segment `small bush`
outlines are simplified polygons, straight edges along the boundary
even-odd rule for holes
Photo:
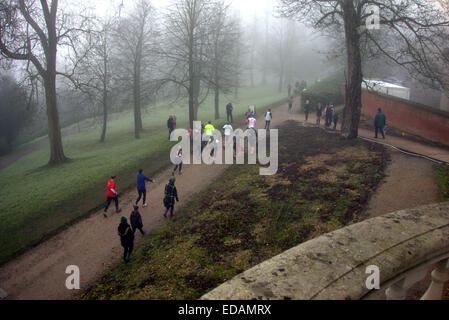
[[[311,110],[316,110],[318,102],[321,102],[323,105],[327,103],[333,103],[335,106],[344,103],[344,97],[341,91],[342,84],[344,83],[344,78],[343,74],[339,73],[330,77],[315,83],[309,87],[309,88],[302,92],[302,105],[304,105],[306,100],[310,100]]]

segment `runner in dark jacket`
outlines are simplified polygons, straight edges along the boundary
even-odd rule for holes
[[[122,216],[120,225],[118,227],[118,233],[120,237],[122,247],[124,248],[124,253],[123,258],[126,263],[130,261],[130,256],[133,250],[134,238],[134,234],[130,226],[127,222],[127,218],[123,217]]]
[[[164,205],[166,209],[164,215],[164,217],[166,217],[169,210],[170,210],[170,214],[172,218],[174,215],[174,210],[175,198],[178,203],[180,201],[179,200],[176,187],[175,186],[175,178],[170,178],[169,182],[165,187]]]
[[[145,235],[145,233],[142,228],[143,228],[143,224],[141,216],[138,210],[140,208],[137,206],[133,206],[134,210],[131,214],[130,217],[130,221],[133,233],[135,233],[137,229],[141,232],[142,235]]]
[[[336,130],[338,122],[339,117],[339,113],[338,112],[334,112],[333,119],[333,121],[334,125],[333,130]]]
[[[229,103],[226,105],[227,121],[230,121],[232,124],[233,120],[232,115],[233,107],[231,103]]]
[[[318,102],[316,113],[316,124],[319,125],[320,125],[320,122],[322,114],[322,107],[323,109],[321,102]]]
[[[143,174],[143,170],[141,169],[140,168],[139,173],[137,176],[137,184],[138,198],[136,201],[136,206],[142,197],[143,195],[143,207],[145,207],[147,206],[146,199],[146,187],[145,183],[146,181],[151,182],[153,182],[153,180],[149,178],[148,178],[144,175]]]

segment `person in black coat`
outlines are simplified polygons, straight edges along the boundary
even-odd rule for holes
[[[333,119],[333,123],[334,125],[333,130],[336,130],[339,118],[339,114],[338,112],[334,112]]]
[[[141,216],[138,210],[140,208],[136,205],[133,207],[134,209],[130,216],[130,221],[133,233],[135,233],[137,229],[141,232],[142,235],[145,235],[145,233],[142,228],[143,228],[143,224]]]
[[[170,141],[170,136],[172,131],[174,131],[175,127],[175,120],[173,116],[174,115],[170,115],[168,120],[167,121],[167,125],[169,132],[169,139]]]
[[[320,125],[320,122],[322,114],[322,106],[321,102],[318,102],[316,113],[316,124],[319,125]]]
[[[233,120],[232,115],[233,107],[231,103],[228,103],[226,106],[227,117],[227,121],[231,122],[232,124]]]
[[[169,182],[165,187],[164,205],[166,209],[164,215],[164,217],[166,217],[169,210],[170,210],[170,216],[173,217],[174,215],[174,210],[175,198],[178,203],[180,201],[179,200],[176,187],[175,186],[175,178],[170,178]]]
[[[131,227],[127,222],[127,221],[126,217],[122,217],[120,225],[118,227],[118,233],[120,237],[122,247],[124,248],[124,253],[123,258],[126,264],[130,259],[130,256],[133,250],[134,238],[134,233],[131,228]]]

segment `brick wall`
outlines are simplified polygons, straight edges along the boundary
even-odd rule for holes
[[[362,114],[374,117],[380,107],[387,118],[387,125],[403,130],[403,131],[417,135],[427,139],[449,145],[449,113],[436,109],[402,99],[381,94],[369,92],[366,90],[362,90]]]

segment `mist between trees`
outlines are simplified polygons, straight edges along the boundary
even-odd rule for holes
[[[388,59],[414,76],[424,78],[446,90],[448,58],[447,51],[447,1],[399,0],[378,1],[372,0],[279,0],[277,10],[254,14],[251,18],[243,17],[228,0],[172,0],[162,7],[154,7],[149,0],[137,0],[114,7],[100,17],[95,15],[94,5],[87,1],[49,1],[3,0],[0,5],[0,45],[2,73],[16,76],[19,87],[26,92],[27,107],[35,103],[37,112],[29,113],[35,121],[25,121],[28,132],[48,132],[50,144],[50,165],[66,161],[62,142],[61,127],[88,118],[94,118],[93,124],[100,126],[99,141],[104,142],[107,138],[108,121],[113,113],[129,109],[134,113],[134,136],[138,140],[143,129],[142,112],[152,113],[150,106],[165,100],[169,104],[187,102],[190,127],[197,118],[200,108],[213,108],[217,120],[228,101],[219,101],[223,94],[231,100],[238,98],[239,88],[277,81],[280,93],[288,84],[305,79],[316,79],[327,75],[344,66],[346,78],[346,105],[343,118],[343,132],[349,138],[356,138],[360,116],[363,63],[377,59]],[[371,15],[370,5],[379,6],[381,31],[363,28]],[[214,95],[214,106],[203,105],[209,95]],[[11,104],[2,108],[19,110],[24,108],[25,99],[19,108]],[[36,130],[45,125],[49,130]],[[17,131],[24,125],[16,125]]]

